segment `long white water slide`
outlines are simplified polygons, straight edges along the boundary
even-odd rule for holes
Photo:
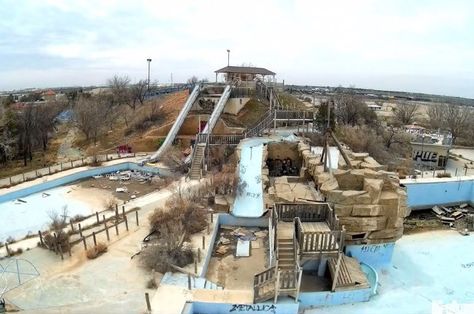
[[[213,129],[215,126],[230,96],[231,91],[231,87],[230,85],[226,85],[225,89],[213,111],[205,127],[201,133],[204,134],[211,134]]]
[[[164,141],[157,151],[151,156],[146,160],[152,162],[157,161],[168,148],[172,143],[180,129],[184,121],[192,107],[194,103],[198,97],[201,89],[201,85],[197,84],[194,88],[180,112],[175,122],[169,132]]]

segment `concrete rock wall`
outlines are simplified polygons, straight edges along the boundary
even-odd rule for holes
[[[353,169],[349,170],[342,157],[339,163],[339,170],[334,170],[332,174],[325,172],[319,156],[310,152],[310,146],[302,142],[298,143],[298,151],[301,156],[305,175],[311,177],[328,202],[332,204],[340,220],[346,231],[346,244],[368,244],[394,242],[402,236],[404,218],[410,214],[406,204],[407,193],[400,187],[398,174],[385,171],[385,167],[381,165],[366,153],[354,153],[347,151]]]

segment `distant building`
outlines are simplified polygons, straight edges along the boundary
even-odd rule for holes
[[[56,93],[54,91],[50,90],[49,90],[42,93],[41,92],[41,97],[46,101],[52,101],[56,100]]]
[[[448,159],[449,152],[450,146],[420,142],[411,142],[412,150],[412,157],[416,168],[431,169],[445,169]]]
[[[370,110],[374,111],[378,111],[382,110],[382,106],[375,104],[369,104],[367,105]]]
[[[227,66],[215,71],[216,75],[216,82],[218,74],[224,74],[224,78],[226,82],[230,82],[237,79],[245,82],[249,81],[253,81],[254,79],[259,78],[263,80],[266,76],[270,76],[275,77],[276,73],[264,68],[255,67],[233,66]]]

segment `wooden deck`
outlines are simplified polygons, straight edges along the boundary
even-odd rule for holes
[[[338,231],[332,231],[326,221],[322,222],[300,222],[301,229],[299,235],[300,249],[303,255],[307,254],[311,254],[325,252],[325,253],[332,252],[339,252],[339,241],[338,237],[339,235]]]
[[[294,229],[294,223],[292,222],[279,222],[277,228],[277,239],[293,239]]]
[[[307,233],[308,232],[330,232],[331,230],[327,224],[326,222],[302,222],[302,228],[303,232]]]
[[[337,280],[335,287],[336,290],[348,290],[366,288],[370,287],[366,276],[361,269],[358,261],[356,259],[345,256],[342,256]],[[334,280],[334,278],[337,262],[337,258],[330,258],[328,261],[328,265],[331,276]]]

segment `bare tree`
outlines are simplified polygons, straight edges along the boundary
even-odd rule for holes
[[[380,134],[383,140],[384,145],[386,149],[390,149],[391,148],[393,144],[398,144],[405,145],[405,144],[410,142],[409,136],[404,132],[402,132],[398,129],[393,127],[394,126],[392,126],[385,128],[381,128],[381,130]]]
[[[46,151],[50,133],[54,128],[54,120],[64,107],[64,105],[60,103],[56,102],[51,102],[53,103],[44,104],[35,107],[35,113],[36,127],[37,131],[36,134],[42,146],[43,151]]]
[[[429,121],[432,128],[435,129],[443,128],[444,126],[444,120],[446,108],[446,104],[434,104],[429,106],[428,111]]]
[[[147,81],[145,80],[141,80],[135,84],[130,87],[130,95],[131,100],[129,103],[130,108],[132,108],[134,112],[135,110],[137,105],[143,105],[144,102],[147,89]]]
[[[342,124],[354,126],[359,125],[365,124],[370,125],[376,125],[378,120],[376,114],[371,110],[368,107],[352,90],[348,92],[342,92],[337,94],[334,99],[335,106],[335,110],[337,121]]]
[[[31,161],[33,157],[33,153],[34,139],[36,125],[34,109],[34,104],[29,104],[19,113],[19,135],[18,140],[19,150],[23,157],[24,162],[24,166],[26,166],[28,160]]]
[[[130,104],[131,95],[129,86],[131,79],[127,76],[121,76],[115,75],[113,78],[108,80],[108,84],[110,88],[112,95],[110,106],[116,106],[126,104]]]
[[[452,142],[454,145],[458,137],[465,135],[468,129],[470,120],[471,119],[470,115],[473,113],[471,108],[466,106],[450,105],[446,105],[445,108],[445,117],[444,115],[445,126],[450,132],[452,136]]]
[[[401,125],[405,125],[412,124],[419,113],[419,105],[418,103],[406,102],[398,102],[394,111],[394,120],[396,124]]]
[[[452,143],[455,144],[458,138],[468,134],[469,128],[471,124],[472,117],[471,116],[473,112],[472,108],[465,106],[446,104],[437,104],[429,108],[428,113],[430,119],[430,123],[433,128],[440,128],[448,130],[452,136]]]
[[[104,104],[99,97],[99,99],[89,97],[80,97],[80,98],[75,107],[75,119],[79,129],[83,132],[89,142],[91,138],[94,142],[96,144],[98,136],[101,134],[104,128],[104,125],[107,112],[106,112]]]

